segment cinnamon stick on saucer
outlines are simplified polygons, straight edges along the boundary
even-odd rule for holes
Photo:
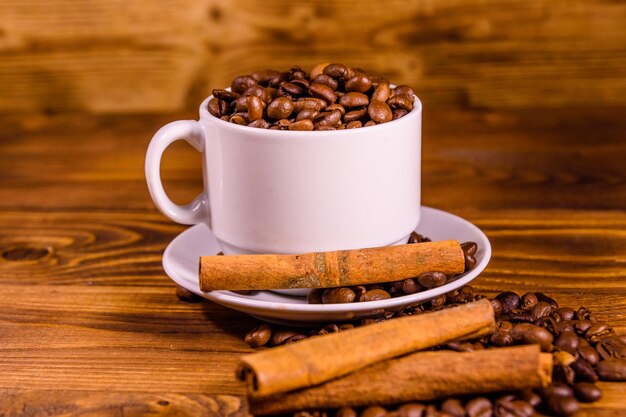
[[[435,312],[399,318],[377,324],[311,338],[295,343],[243,356],[237,371],[239,378],[247,382],[248,392],[251,397],[261,397],[318,384],[349,373],[380,361],[442,344],[446,342],[468,336],[479,337],[492,331],[495,326],[494,313],[491,303],[484,299],[476,302]]]
[[[325,252],[318,252],[295,255],[268,254],[260,255],[200,256],[200,270],[199,275],[200,287],[202,291],[221,290],[257,290],[303,288],[324,288],[395,281],[415,277],[424,272],[437,271],[452,275],[464,272],[464,256],[460,244],[453,240],[362,249]]]
[[[488,349],[465,353],[449,351],[418,352],[400,358],[384,361],[342,377],[314,387],[298,390],[261,399],[250,399],[250,412],[255,415],[277,414],[306,409],[311,409],[373,405],[389,405],[412,401],[429,401],[453,396],[528,389],[547,386],[551,382],[552,355],[542,352],[537,344],[518,347]]]

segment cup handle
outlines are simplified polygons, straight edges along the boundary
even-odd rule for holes
[[[183,120],[170,123],[158,130],[151,140],[146,154],[145,165],[145,174],[150,194],[157,208],[166,216],[176,222],[183,224],[196,224],[206,221],[209,213],[209,207],[206,192],[201,193],[189,204],[182,206],[176,204],[169,199],[163,187],[160,175],[160,165],[163,153],[170,144],[178,140],[185,140],[199,152],[203,152],[204,146],[204,133],[199,122],[194,120]]]

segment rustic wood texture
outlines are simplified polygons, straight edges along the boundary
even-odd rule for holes
[[[0,116],[0,247],[0,414],[22,416],[64,415],[179,415],[238,416],[247,414],[242,385],[234,380],[236,357],[251,350],[243,342],[243,335],[256,323],[252,318],[210,303],[186,304],[175,298],[173,285],[161,269],[161,253],[170,240],[184,229],[158,214],[150,201],[143,177],[143,158],[150,134],[175,116],[102,116],[33,114]],[[491,294],[508,287],[520,292],[540,289],[569,306],[587,305],[621,332],[626,332],[626,185],[624,133],[626,129],[626,108],[601,110],[495,111],[426,110],[424,130],[423,203],[462,215],[484,229],[493,244],[494,255],[487,269],[474,283],[478,289]],[[200,156],[184,144],[168,151],[162,169],[168,191],[181,203],[194,196],[200,189]],[[605,384],[603,401],[586,406],[580,416],[615,416],[626,413],[626,384]],[[196,116],[190,111],[176,115],[184,119]]]
[[[397,81],[413,84],[426,104],[483,108],[588,107],[626,105],[626,4],[622,1],[582,0],[480,0],[346,1],[293,2],[286,0],[222,2],[215,0],[147,0],[41,1],[7,0],[0,2],[0,109],[17,111],[79,109],[95,112],[166,111],[194,107],[211,89],[226,86],[235,75],[264,67],[286,68],[295,63],[307,68],[318,62],[339,61],[377,71]]]

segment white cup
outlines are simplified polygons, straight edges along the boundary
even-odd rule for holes
[[[211,115],[206,108],[210,97],[200,105],[200,120],[175,121],[161,128],[152,138],[146,156],[145,171],[150,194],[160,211],[174,221],[184,224],[206,223],[219,241],[225,254],[242,253],[299,253],[382,246],[404,243],[420,221],[421,122],[422,104],[416,97],[413,110],[402,118],[375,126],[345,130],[325,131],[285,131],[246,127],[224,121]],[[160,161],[166,148],[176,140],[185,140],[203,155],[204,192],[186,206],[176,205],[167,196],[160,180]]]

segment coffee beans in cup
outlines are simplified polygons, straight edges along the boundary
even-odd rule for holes
[[[299,67],[293,67],[285,72],[269,69],[235,77],[231,82],[230,89],[215,89],[207,107],[211,115],[235,124],[264,129],[305,131],[338,130],[366,127],[384,123],[403,117],[412,110],[415,97],[414,89],[407,85],[392,87],[389,81],[379,75],[368,73],[359,68],[351,68],[339,63],[317,64],[308,74]]]

